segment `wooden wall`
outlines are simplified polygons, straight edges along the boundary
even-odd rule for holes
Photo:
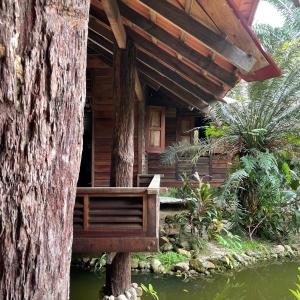
[[[192,166],[191,162],[187,160],[178,161],[174,166],[166,166],[161,163],[160,154],[148,153],[148,170],[149,174],[163,174],[164,176],[161,180],[161,187],[179,187],[183,185],[179,175],[184,173],[193,174],[196,170],[200,176],[204,177],[205,181],[209,181],[213,187],[218,187],[223,183],[230,164],[229,158],[223,154],[218,154],[211,156],[207,156],[201,157],[196,165]],[[177,142],[177,128],[178,124],[177,120],[176,111],[169,108],[166,108],[166,147]]]
[[[148,174],[164,174],[164,176],[161,180],[161,186],[165,187],[172,186],[178,186],[182,184],[176,180],[176,166],[170,166],[162,165],[160,161],[160,154],[152,153],[147,153],[148,163]],[[165,146],[167,147],[175,143],[176,143],[176,109],[166,108],[165,131]]]
[[[114,122],[113,90],[112,85],[112,68],[103,63],[102,64],[98,62],[99,63],[91,65],[95,68],[90,71],[92,75],[92,100],[93,122],[93,165],[92,176],[93,186],[109,186],[110,180],[111,154],[112,142],[112,138]],[[134,172],[134,184],[136,184],[137,172],[137,134],[135,134],[135,149]]]
[[[113,88],[112,83],[112,68],[97,59],[97,63],[93,59],[88,62],[88,70],[91,75],[91,98],[93,119],[92,158],[92,186],[109,186],[110,178],[111,155],[112,139],[114,120],[114,111],[112,95]],[[148,174],[163,174],[164,176],[161,181],[161,187],[182,186],[179,174],[185,169],[189,174],[198,171],[201,176],[204,176],[211,182],[212,186],[219,186],[224,180],[229,165],[227,157],[223,155],[217,155],[210,157],[202,157],[196,166],[192,168],[190,161],[182,161],[173,166],[162,165],[160,161],[160,154],[148,153],[145,158],[146,168]],[[166,147],[176,142],[177,136],[177,121],[176,108],[172,107],[166,107],[165,132],[166,139],[165,142]],[[136,184],[138,169],[138,103],[136,106],[135,123],[136,127],[135,132],[135,149],[134,172],[134,184]]]

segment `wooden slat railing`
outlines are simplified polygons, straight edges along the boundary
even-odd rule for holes
[[[106,251],[109,252],[125,252],[154,251],[158,251],[159,201],[158,196],[160,184],[160,175],[154,175],[148,187],[102,187],[78,188],[74,212],[74,233],[73,252],[97,253]]]

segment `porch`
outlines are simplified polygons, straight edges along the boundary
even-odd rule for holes
[[[160,175],[154,175],[152,176],[143,176],[138,181],[143,186],[137,187],[78,187],[74,211],[74,218],[73,222],[74,228],[73,252],[95,254],[102,252],[131,252],[158,251],[159,197]]]

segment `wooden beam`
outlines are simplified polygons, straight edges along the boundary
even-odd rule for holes
[[[254,57],[246,53],[241,49],[227,41],[224,37],[216,33],[199,22],[187,14],[182,10],[176,7],[170,3],[165,0],[139,0],[148,6],[151,9],[155,11],[171,22],[179,28],[183,30],[197,39],[213,51],[219,54],[235,66],[244,71],[247,72],[251,71],[256,61]]]
[[[197,109],[202,110],[206,108],[208,104],[174,82],[166,77],[163,76],[158,72],[151,68],[141,61],[137,60],[137,69],[151,79],[154,85],[156,84],[157,88],[163,86],[175,97],[180,99],[184,103],[190,106],[196,107]],[[111,61],[112,65],[112,51],[113,45],[105,40],[104,38],[99,36],[93,37],[97,40],[95,42],[89,35],[89,42],[94,43],[93,49],[101,55],[101,59],[103,56],[107,61]],[[107,43],[104,45],[105,41]]]
[[[128,36],[140,47],[146,50],[178,72],[186,76],[193,81],[198,85],[205,91],[213,95],[216,95],[222,97],[224,94],[224,90],[222,86],[216,84],[209,80],[201,74],[190,67],[176,57],[173,56],[155,44],[145,38],[130,28],[126,26],[126,31]],[[91,30],[98,33],[108,40],[113,40],[113,35],[111,31],[104,26],[106,25],[99,21],[92,17],[91,16],[89,25]],[[141,90],[140,94],[140,98],[144,96]],[[136,88],[136,92],[142,89],[141,88]]]
[[[138,59],[137,64],[138,68],[140,72],[144,73],[149,76],[153,80],[160,84],[168,90],[174,94],[180,97],[186,104],[191,105],[201,110],[209,105],[203,101],[192,94],[188,91],[182,88],[178,85],[168,78],[163,76],[158,72],[155,70],[151,68],[146,64],[139,60]]]
[[[138,51],[137,56],[149,65],[155,69],[171,79],[197,96],[208,102],[216,102],[217,100],[214,95],[221,96],[223,93],[223,89],[219,86],[211,82],[189,67],[183,63],[178,61],[179,60],[157,46],[141,36],[129,28],[126,28],[128,35],[132,38],[135,43],[144,48],[150,53],[155,55],[155,57],[149,55],[142,51]],[[201,87],[184,78],[183,76],[178,73],[178,71],[185,75],[189,79],[196,79],[196,83],[200,83]],[[112,36],[105,30],[100,30],[101,33],[105,35],[104,37],[108,40]],[[91,33],[95,40],[97,40],[97,34],[93,32]],[[157,56],[158,56],[160,60],[167,64],[169,66],[166,66],[158,61]],[[170,67],[177,71],[176,72],[172,71]],[[105,40],[103,44],[108,44]],[[142,91],[140,95],[143,95]],[[202,87],[206,87],[203,89]]]
[[[144,96],[143,90],[139,77],[137,70],[135,70],[135,91],[137,98],[140,102],[144,102],[145,101]]]
[[[199,106],[201,102],[205,107],[208,103],[213,104],[218,100],[212,95],[207,93],[181,76],[170,69],[165,65],[161,63],[153,57],[142,51],[138,50],[137,53],[137,58],[145,65],[151,66],[150,70],[151,69],[155,70],[156,73],[160,74],[160,76],[168,78],[168,82],[173,86],[176,85],[183,90],[184,95],[189,94],[191,98],[195,100],[193,105],[197,104]],[[89,38],[91,38],[101,47],[106,49],[111,52],[112,50],[112,44],[102,37],[91,31],[89,31]],[[142,65],[137,64],[139,70]]]
[[[173,68],[186,76],[191,79],[205,90],[209,92],[218,96],[223,96],[224,90],[222,86],[216,84],[209,80],[200,73],[196,71],[177,58],[173,56],[166,51],[151,42],[130,28],[126,28],[128,34],[134,41],[138,46],[146,50]]]
[[[102,0],[102,4],[107,17],[110,23],[113,32],[117,43],[119,47],[119,48],[123,49],[126,48],[126,34],[125,29],[123,25],[120,13],[117,2],[116,0]]]
[[[219,66],[210,58],[203,55],[176,38],[172,35],[163,29],[135,11],[122,2],[120,2],[119,5],[120,11],[124,17],[142,29],[147,33],[153,36],[159,40],[173,50],[174,50],[202,69],[221,81],[231,87],[235,85],[238,79],[237,76]],[[93,9],[91,10],[92,16],[95,13]]]
[[[138,50],[137,51],[137,58],[143,62],[145,64],[146,64],[164,76],[167,77],[174,82],[196,96],[197,97],[208,103],[213,103],[217,102],[217,100],[213,95],[208,93],[204,91],[198,86],[192,83],[184,78],[179,74],[174,72],[170,68],[163,64],[158,60],[142,51]]]
[[[103,7],[110,24],[112,30],[116,41],[120,49],[125,49],[126,47],[126,42],[127,38],[125,28],[122,22],[121,15],[119,10],[118,5],[116,0],[102,0]],[[135,70],[135,91],[137,98],[139,101],[143,101],[144,99],[143,93],[140,81],[137,73]],[[90,24],[98,27],[96,28],[100,27],[96,25],[96,20],[92,20]]]

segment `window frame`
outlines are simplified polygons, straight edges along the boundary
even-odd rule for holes
[[[165,107],[159,106],[147,106],[146,123],[146,152],[151,153],[163,153],[165,149]],[[154,130],[158,131],[159,129],[160,133],[160,146],[152,146],[150,145],[150,141],[151,131],[155,131]],[[160,127],[155,127],[150,125],[151,119],[151,113],[154,111],[158,111],[160,114]]]

